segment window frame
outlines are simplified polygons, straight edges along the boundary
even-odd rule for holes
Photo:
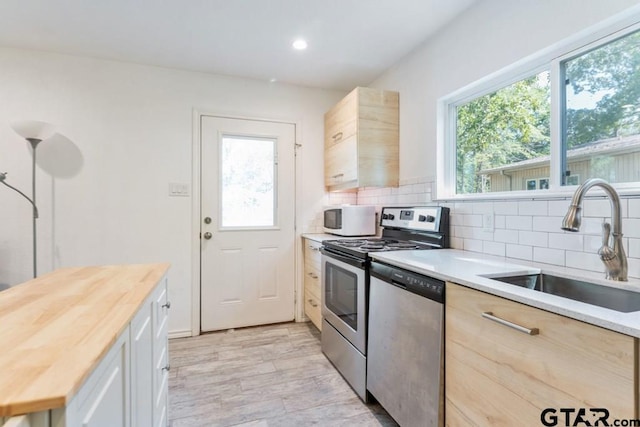
[[[565,142],[563,136],[564,122],[564,76],[563,63],[640,29],[640,6],[635,6],[514,63],[474,82],[439,99],[437,103],[437,129],[436,200],[512,199],[525,198],[548,199],[569,197],[575,192],[577,185],[562,185],[561,171],[566,170],[564,163],[567,159],[562,154]],[[521,80],[538,74],[549,70],[551,95],[550,100],[550,166],[549,189],[544,189],[462,194],[456,194],[456,148],[457,108],[477,98],[496,91]],[[623,195],[640,195],[640,180],[639,182],[611,183]]]

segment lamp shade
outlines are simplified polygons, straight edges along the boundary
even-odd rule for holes
[[[22,121],[16,121],[11,124],[12,129],[23,138],[28,139],[45,140],[54,134],[55,130],[54,126],[45,122],[29,120]]]

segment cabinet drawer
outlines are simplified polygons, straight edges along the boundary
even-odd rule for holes
[[[321,243],[313,241],[309,239],[305,239],[304,253],[305,265],[312,266],[320,270],[321,258],[321,254],[319,250],[322,245]]]
[[[321,295],[321,287],[320,276],[317,270],[305,270],[304,284],[305,292],[308,292],[312,294],[319,300]]]
[[[322,329],[321,325],[322,321],[321,310],[321,304],[319,298],[308,292],[305,292],[305,314],[320,331]]]
[[[635,339],[631,337],[488,294],[447,282],[445,363],[446,369],[446,413],[447,425],[503,426],[518,425],[539,425],[542,410],[549,408],[605,408],[611,413],[611,418],[634,418],[638,400],[635,373]],[[537,328],[537,334],[530,335],[512,326],[518,325],[526,329]],[[484,317],[484,312],[513,324],[509,325]]]

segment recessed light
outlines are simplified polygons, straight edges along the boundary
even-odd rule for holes
[[[273,83],[277,82],[277,79],[276,78],[273,78],[269,79],[270,84],[271,83]]]
[[[294,41],[292,45],[294,49],[299,50],[305,50],[308,46],[307,42],[305,40],[301,39],[298,39]]]

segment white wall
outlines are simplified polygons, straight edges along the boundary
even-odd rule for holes
[[[481,0],[444,29],[390,69],[369,86],[400,91],[400,180],[435,176],[436,120],[436,105],[437,99],[502,68],[553,44],[603,19],[639,3],[635,0]]]
[[[299,153],[299,225],[312,221],[323,202],[323,166],[317,160],[323,156],[323,115],[344,93],[109,61],[13,49],[0,49],[0,171],[10,172],[7,181],[30,194],[30,155],[25,142],[8,127],[11,120],[34,119],[50,122],[75,145],[82,157],[82,168],[76,176],[64,179],[51,177],[42,169],[38,169],[39,229],[39,274],[64,266],[170,261],[170,296],[172,303],[170,332],[185,332],[191,330],[191,264],[192,214],[191,197],[168,197],[168,182],[192,183],[192,137],[193,110],[245,116],[300,121],[303,147]],[[31,212],[27,202],[3,186],[0,190],[0,283],[18,284],[31,278]],[[48,151],[44,144],[38,149],[44,162],[61,155],[60,165],[76,161],[68,151],[53,153],[53,142]]]
[[[438,98],[517,61],[638,3],[630,0],[482,0],[437,35],[401,61],[370,85],[400,92],[400,169],[401,187],[392,189],[363,189],[358,192],[357,203],[382,206],[395,205],[431,204],[436,174],[436,104]],[[591,271],[603,272],[603,267],[596,253],[601,243],[601,223],[611,215],[608,201],[597,198],[585,201],[583,226],[579,233],[566,233],[559,227],[569,204],[569,200],[515,200],[436,203],[451,208],[451,245],[455,248]],[[629,259],[629,276],[640,279],[640,198],[622,198],[624,243]],[[495,231],[483,231],[482,219],[484,213],[493,213],[495,217]]]

